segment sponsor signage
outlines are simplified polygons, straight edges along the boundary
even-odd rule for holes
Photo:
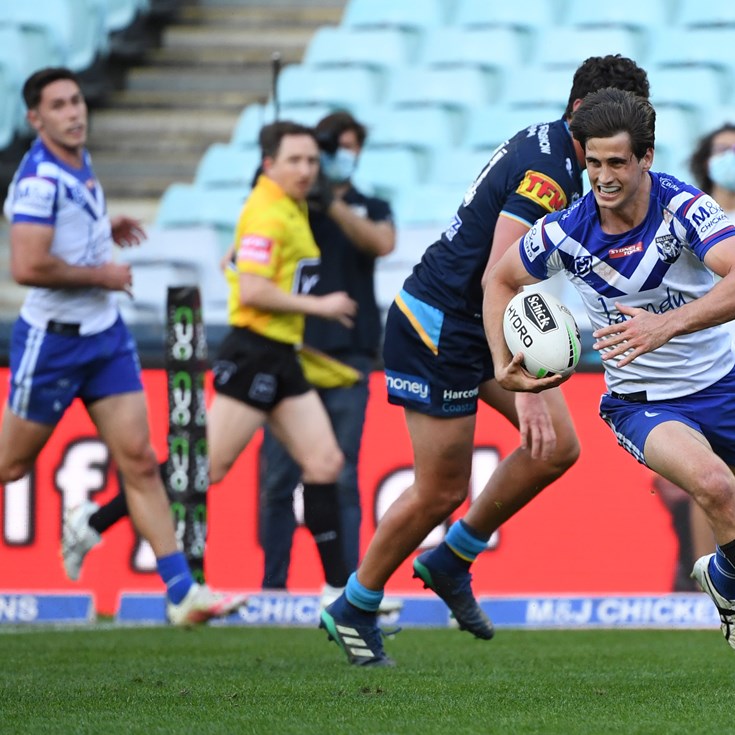
[[[719,618],[710,598],[701,593],[665,595],[607,596],[544,596],[480,598],[481,605],[497,628],[533,628],[540,629],[571,628],[718,628]],[[319,625],[320,598],[315,594],[255,593],[249,597],[248,605],[225,619],[213,621],[212,625],[314,627]],[[405,595],[403,610],[380,618],[381,627],[390,630],[391,626],[414,627],[456,627],[445,605],[434,595]],[[165,624],[165,601],[162,595],[123,593],[116,619],[119,623]]]
[[[0,625],[39,624],[62,624],[87,623],[94,622],[96,616],[93,596],[88,593],[60,593],[56,594],[52,593],[37,594],[29,592],[10,592],[0,591]]]
[[[473,567],[473,583],[478,595],[492,599],[536,596],[665,595],[671,592],[677,559],[677,541],[668,511],[653,490],[652,473],[619,448],[613,434],[596,414],[604,384],[602,374],[581,372],[562,385],[583,447],[578,463],[499,530]],[[99,614],[116,614],[121,593],[132,590],[160,595],[163,591],[150,547],[138,539],[127,518],[114,525],[87,557],[78,583],[67,580],[59,556],[63,512],[86,499],[103,504],[118,492],[117,471],[81,404],[75,401],[43,451],[31,475],[0,488],[0,589],[39,595],[46,592],[93,593]],[[257,438],[244,452],[224,482],[211,487],[207,495],[207,543],[204,563],[208,585],[224,590],[260,590],[264,559],[258,543]],[[380,518],[413,480],[412,453],[402,409],[387,404],[385,375],[376,372],[372,377],[359,472],[362,507],[361,548],[363,554]],[[479,405],[469,498],[476,498],[499,462],[519,447],[518,433],[501,416]],[[145,370],[143,376],[148,402],[153,442],[160,462],[168,457],[169,385],[165,370]],[[288,589],[314,595],[325,583],[312,537],[301,527],[295,533]],[[424,592],[419,582],[412,577],[411,558],[393,574],[386,594],[405,596]],[[429,533],[420,548],[433,547],[445,536],[449,523],[442,523]],[[599,547],[600,538],[610,538],[616,553],[601,556],[584,552]],[[306,601],[286,613],[295,618],[311,615]],[[0,400],[5,400],[8,372],[0,368]],[[401,389],[422,389],[404,376]],[[210,374],[205,381],[206,400],[211,400]],[[251,614],[275,616],[271,607]],[[452,517],[463,517],[469,500]],[[184,391],[185,381],[172,387]]]

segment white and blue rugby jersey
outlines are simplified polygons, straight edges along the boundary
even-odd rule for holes
[[[627,319],[614,306],[614,302],[662,313],[702,297],[713,287],[714,275],[702,262],[706,252],[714,245],[728,238],[735,238],[735,228],[721,208],[712,198],[694,187],[662,173],[651,173],[652,185],[648,212],[642,224],[625,233],[612,236],[601,229],[594,197],[591,191],[573,207],[562,212],[549,214],[535,224],[521,241],[521,257],[529,274],[543,281],[561,270],[578,290],[594,330]],[[623,394],[646,390],[649,400],[662,400],[690,394],[708,387],[729,372],[735,363],[729,330],[722,325],[697,332],[678,336],[654,351],[640,356],[622,368],[617,368],[615,359],[603,362],[608,389]]]
[[[72,265],[83,266],[99,266],[111,260],[113,244],[110,222],[102,189],[93,172],[89,155],[85,150],[83,165],[79,170],[69,166],[58,159],[38,138],[22,160],[10,186],[5,204],[5,215],[11,223],[27,222],[55,228],[50,253]],[[19,314],[33,327],[44,328],[49,320],[81,324],[80,334],[97,333],[109,327],[117,318],[116,296],[110,290],[99,288],[59,289],[34,287],[29,290]]]

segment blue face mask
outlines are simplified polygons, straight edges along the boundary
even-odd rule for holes
[[[357,156],[353,151],[339,147],[333,155],[322,153],[320,157],[322,171],[330,182],[338,184],[348,181],[352,176],[356,168]]]
[[[710,178],[718,185],[730,191],[735,192],[735,150],[731,149],[710,158],[708,165],[708,170]]]

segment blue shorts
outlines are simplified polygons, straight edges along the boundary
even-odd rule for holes
[[[421,301],[402,290],[389,309],[386,324],[383,353],[389,402],[424,414],[446,418],[473,415],[477,412],[479,385],[492,378],[494,373],[491,356],[481,320],[459,319]]]
[[[600,405],[600,415],[615,433],[619,444],[640,462],[645,465],[644,452],[645,442],[652,429],[663,422],[674,420],[686,424],[705,437],[717,455],[730,466],[735,466],[735,368],[728,374],[707,388],[690,395],[668,400],[636,403],[614,398],[609,394],[603,394]]]
[[[87,405],[107,396],[142,390],[139,361],[134,340],[120,317],[110,328],[98,333],[84,336],[48,331],[32,327],[21,318],[16,319],[12,332],[10,355],[10,391],[8,402],[10,408],[18,417],[49,425],[56,425],[76,396]]]

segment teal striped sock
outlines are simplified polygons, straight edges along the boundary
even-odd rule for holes
[[[367,612],[376,612],[382,600],[384,593],[382,589],[378,591],[372,590],[365,587],[358,581],[356,573],[353,572],[350,576],[346,586],[345,595],[348,602],[358,608]]]
[[[459,520],[452,525],[446,537],[445,542],[454,553],[462,559],[469,562],[473,562],[480,553],[486,549],[488,538],[483,538],[462,520]]]

